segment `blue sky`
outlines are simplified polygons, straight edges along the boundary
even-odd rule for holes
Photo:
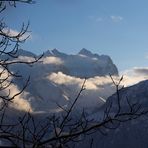
[[[7,23],[9,27],[15,30],[19,30],[21,26],[22,22],[30,21],[30,25],[29,29],[31,32],[31,38],[24,44],[22,46],[24,49],[29,50],[38,54],[43,52],[49,49],[58,48],[61,52],[72,53],[76,53],[84,47],[93,52],[100,54],[105,54],[110,55],[114,62],[117,66],[120,71],[134,67],[143,67],[147,66],[148,60],[148,0],[36,0],[36,4],[28,5],[20,5],[16,8],[9,8],[6,12],[2,14]]]

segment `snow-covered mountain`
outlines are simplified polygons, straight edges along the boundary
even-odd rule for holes
[[[108,135],[104,136],[100,133],[95,133],[85,139],[85,142],[83,142],[77,147],[83,147],[87,148],[89,144],[89,138],[93,138],[94,141],[93,146],[95,148],[101,147],[102,148],[110,147],[111,148],[119,148],[117,147],[124,148],[132,148],[130,147],[139,148],[146,148],[148,145],[147,137],[148,133],[148,121],[147,114],[144,115],[134,120],[130,120],[127,122],[119,124],[121,125],[116,129],[111,129],[107,128],[101,129]],[[141,111],[148,111],[148,80],[145,80],[135,85],[125,88],[121,89],[119,92],[121,103],[121,112],[126,112],[130,111],[130,109],[129,102],[132,107],[133,104],[136,110],[139,106],[141,107]],[[117,99],[117,95],[115,92],[115,94],[108,98],[107,102],[100,108],[99,112],[92,115],[92,118],[94,118],[98,119],[98,115],[101,115],[101,112],[104,112],[105,108],[112,102],[112,107],[110,108],[110,112],[115,113],[113,112],[117,113],[118,107]],[[129,103],[127,101],[127,97],[128,99]]]
[[[62,71],[65,74],[69,74],[67,75],[83,78],[88,78],[96,76],[101,76],[108,75],[109,73],[113,75],[118,75],[118,71],[116,66],[113,63],[110,57],[106,55],[102,55],[94,54],[87,50],[88,49],[83,48],[78,54],[74,55],[68,55],[64,53],[59,52],[57,49],[54,49],[50,51],[45,52],[45,57],[54,57],[58,58],[62,61],[59,67],[62,66],[65,68]],[[59,70],[61,71],[61,69]]]
[[[87,50],[83,48],[77,55],[69,55],[60,52],[56,49],[53,50],[46,52],[40,62],[36,63],[31,67],[27,65],[23,64],[17,64],[12,66],[11,69],[14,72],[19,72],[23,77],[14,81],[15,86],[11,91],[16,92],[22,87],[26,80],[29,75],[31,80],[27,88],[21,96],[13,102],[17,104],[12,108],[13,115],[16,115],[16,109],[25,110],[30,110],[38,116],[38,118],[42,118],[49,113],[53,113],[60,112],[60,108],[57,106],[59,105],[65,108],[69,106],[76,97],[81,88],[84,81],[84,77],[88,77],[85,86],[87,90],[83,91],[76,105],[76,112],[82,109],[86,109],[85,111],[89,113],[94,113],[89,117],[93,118],[97,117],[102,114],[107,105],[113,102],[113,105],[110,111],[113,113],[117,111],[117,100],[115,92],[115,88],[111,80],[107,75],[109,73],[113,75],[118,75],[118,71],[116,67],[113,63],[110,57],[105,55],[100,55],[94,54]],[[148,132],[148,121],[146,117],[144,117],[124,123],[118,128],[114,130],[105,129],[107,136],[104,136],[98,132],[86,137],[85,142],[79,143],[77,147],[90,147],[90,139],[94,138],[93,142],[93,147],[96,148],[100,147],[103,148],[109,147],[112,148],[124,147],[129,148],[133,147],[140,148],[146,148],[148,144],[147,138]],[[139,83],[133,86],[127,87],[120,90],[121,106],[122,106],[121,111],[129,109],[127,98],[131,104],[137,103],[141,104],[143,108],[147,109],[148,101],[148,80]],[[20,55],[18,59],[26,61],[31,61],[35,55],[30,52],[20,51]],[[9,119],[14,120],[14,116],[10,116]],[[39,113],[44,113],[42,114],[37,114]]]
[[[99,56],[98,54],[94,54],[89,51],[83,48],[78,54],[74,55],[69,55],[60,52],[56,49],[49,51],[45,52],[43,58],[37,63],[30,67],[30,66],[23,64],[18,64],[11,66],[11,70],[20,74],[23,77],[14,81],[16,86],[21,89],[25,83],[26,79],[30,76],[31,80],[26,90],[21,97],[29,103],[31,107],[31,110],[36,111],[44,111],[48,112],[58,110],[58,104],[63,105],[61,106],[67,107],[73,101],[80,90],[83,83],[85,76],[87,79],[86,86],[86,90],[82,94],[79,99],[78,104],[79,108],[83,109],[83,108],[91,110],[91,111],[103,105],[105,100],[100,99],[101,97],[105,99],[115,92],[114,88],[112,85],[111,81],[106,80],[106,78],[109,73],[113,75],[118,75],[118,71],[116,67],[109,56],[103,55]],[[30,52],[21,50],[19,51],[20,55],[17,60],[32,61],[35,55]]]
[[[129,109],[129,104],[131,105],[136,104],[134,105],[139,104],[142,106],[143,110],[144,109],[148,107],[148,80],[144,80],[146,81],[142,81],[135,85],[129,87],[123,88],[119,91],[121,93],[119,93],[121,105],[122,105],[121,110],[122,111],[124,112],[125,110]],[[112,107],[112,112],[114,112],[118,109],[117,104],[118,106],[117,98],[117,94],[115,94],[113,95],[107,99],[107,101],[105,105],[106,106],[112,102],[113,106]]]

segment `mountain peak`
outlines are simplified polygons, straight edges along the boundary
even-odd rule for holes
[[[52,50],[51,51],[52,55],[60,57],[64,57],[67,56],[65,53],[61,52],[57,49],[56,48]]]
[[[50,51],[51,50],[46,50],[48,51],[44,52],[44,57],[49,56],[51,56],[52,55]]]
[[[57,50],[59,49],[54,48],[55,49],[51,50],[52,54],[56,54],[59,53],[57,54],[61,53]]]
[[[78,54],[84,55],[87,56],[92,56],[92,52],[84,48],[83,49],[82,48]]]

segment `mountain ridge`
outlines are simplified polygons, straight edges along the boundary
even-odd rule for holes
[[[30,76],[31,80],[28,87],[26,89],[26,93],[24,93],[23,98],[28,101],[33,111],[47,111],[54,110],[57,106],[57,102],[64,106],[69,104],[70,101],[66,98],[70,98],[74,99],[74,97],[81,88],[80,88],[83,82],[84,78],[88,78],[86,86],[89,89],[81,97],[79,105],[83,108],[83,104],[86,108],[90,108],[93,110],[94,106],[100,107],[104,102],[101,101],[98,96],[105,98],[114,92],[112,88],[111,83],[105,82],[101,86],[94,81],[95,77],[97,77],[99,83],[100,76],[104,77],[110,73],[117,75],[118,71],[116,67],[111,60],[109,56],[101,56],[92,53],[83,49],[83,54],[88,53],[87,56],[81,56],[79,53],[74,55],[68,55],[60,52],[56,49],[50,51],[49,50],[45,53],[40,62],[35,63],[32,67],[25,64],[19,64],[11,65],[11,69],[14,73],[19,71],[19,74],[22,75],[22,79],[14,80],[14,84],[20,89],[22,88],[24,83],[28,76]],[[21,51],[21,60],[24,56],[24,59],[30,60],[35,56],[27,51],[25,56],[25,51]],[[104,95],[103,91],[98,90],[104,86],[109,90],[108,94]],[[94,98],[89,99],[93,94]]]
[[[79,77],[84,78],[88,78],[96,76],[102,76],[111,74],[112,75],[118,75],[118,70],[116,66],[110,57],[106,55],[99,55],[95,53],[95,54],[88,50],[84,48],[83,48],[76,54],[66,54],[56,49],[50,50],[46,50],[48,51],[44,52],[43,58],[54,57],[55,63],[57,66],[56,61],[56,60],[63,61],[58,67],[63,66],[66,71],[63,70],[62,72],[71,76]],[[25,56],[25,52],[23,52],[23,56]],[[26,55],[27,56],[28,56],[28,51]],[[30,56],[31,54],[31,53],[29,54]],[[58,58],[60,59],[55,59]],[[33,56],[34,58],[34,55]],[[61,71],[61,68],[60,69]]]

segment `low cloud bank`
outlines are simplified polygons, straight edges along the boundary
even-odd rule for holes
[[[84,79],[64,74],[61,72],[52,72],[52,67],[49,65],[52,65],[57,68],[56,66],[59,65],[63,64],[63,62],[60,58],[56,57],[46,57],[42,59],[42,62],[40,62],[33,67],[31,74],[31,82],[33,83],[30,88],[27,89],[27,91],[20,95],[16,97],[15,98],[10,106],[17,109],[25,111],[41,111],[45,111],[45,107],[44,104],[46,104],[46,109],[51,109],[51,105],[55,103],[55,107],[57,102],[58,104],[59,102],[59,98],[60,100],[64,106],[66,106],[70,105],[73,100],[75,99],[81,88],[84,81]],[[111,76],[94,76],[96,77],[88,78],[85,84],[85,88],[86,88],[82,93],[77,103],[77,107],[82,109],[85,108],[93,110],[93,109],[98,108],[105,103],[105,100],[114,93],[115,93],[115,87],[110,77]],[[141,81],[148,79],[148,67],[136,67],[131,69],[130,69],[120,73],[121,77],[123,74],[123,79],[121,85],[124,85],[125,87],[133,85]],[[19,91],[19,87],[18,86],[13,84],[10,88],[11,96]],[[33,59],[34,58],[27,57],[23,57],[19,57],[20,60],[24,59],[26,61],[32,61]],[[120,80],[120,77],[116,76],[112,76],[116,83]],[[24,66],[23,72],[29,73],[30,69],[26,70]],[[37,96],[32,96],[35,94],[39,94],[39,98],[37,100]],[[57,107],[52,109],[54,110],[58,108]],[[42,103],[42,107],[39,107],[41,105]],[[43,110],[39,110],[40,108]],[[44,101],[44,103],[41,102]],[[38,110],[36,108],[38,107]],[[47,63],[47,68],[46,66]],[[52,102],[51,104],[49,103]]]
[[[26,93],[24,90],[23,94],[25,95],[15,95],[17,94],[22,90],[18,90],[20,89],[13,83],[12,78],[13,77],[9,76],[8,72],[3,70],[3,68],[0,68],[1,77],[1,81],[4,81],[1,83],[1,87],[0,96],[4,96],[2,97],[1,97],[0,101],[0,105],[4,104],[3,103],[3,97],[7,99],[15,97],[14,98],[14,99],[10,101],[8,105],[10,108],[14,108],[21,111],[28,111],[32,112],[32,109],[28,101],[26,100],[25,99]],[[2,89],[5,88],[7,89]]]
[[[130,86],[135,84],[141,81],[147,80],[148,78],[148,67],[134,67],[134,68],[127,70],[123,72],[122,71],[120,75],[123,75],[124,77],[122,84],[124,84],[126,86]]]
[[[76,105],[78,109],[82,108],[80,109],[86,108],[88,111],[89,109],[92,111],[96,108],[98,108],[105,103],[105,100],[114,93],[115,93],[115,87],[111,80],[110,76],[101,77],[97,76],[97,77],[90,78],[86,80],[85,87],[86,89],[83,91]],[[74,100],[81,88],[84,81],[84,79],[79,78],[66,75],[61,72],[57,72],[59,73],[52,73],[48,75],[45,79],[51,83],[53,83],[56,88],[62,91],[58,91],[64,94],[61,94],[67,102],[67,106],[68,104],[70,105],[73,100]],[[148,79],[148,76],[146,75],[147,69],[139,68],[134,68],[132,69],[127,71],[123,73],[123,80],[121,84],[125,86],[125,87],[133,85],[141,81]],[[12,104],[10,106],[17,109],[25,111],[31,111],[35,110],[35,106],[37,106],[36,104],[39,103],[37,99],[35,102],[34,100],[35,104],[31,103],[31,105],[29,101],[31,99],[27,98],[26,98],[30,92],[28,91],[29,92],[24,92],[23,94],[18,96],[14,99]],[[12,85],[10,89],[12,95],[18,92],[19,90],[16,86]],[[121,77],[117,77],[113,76],[113,78],[117,83]],[[54,94],[57,95],[53,90],[52,95],[53,99],[54,98]],[[51,98],[51,91],[48,96],[48,100],[49,99]],[[54,103],[58,103],[58,98],[56,98]],[[45,83],[41,83],[41,85],[46,85]],[[46,99],[42,101],[46,101],[47,98],[43,98]],[[35,99],[37,98],[32,98]]]

